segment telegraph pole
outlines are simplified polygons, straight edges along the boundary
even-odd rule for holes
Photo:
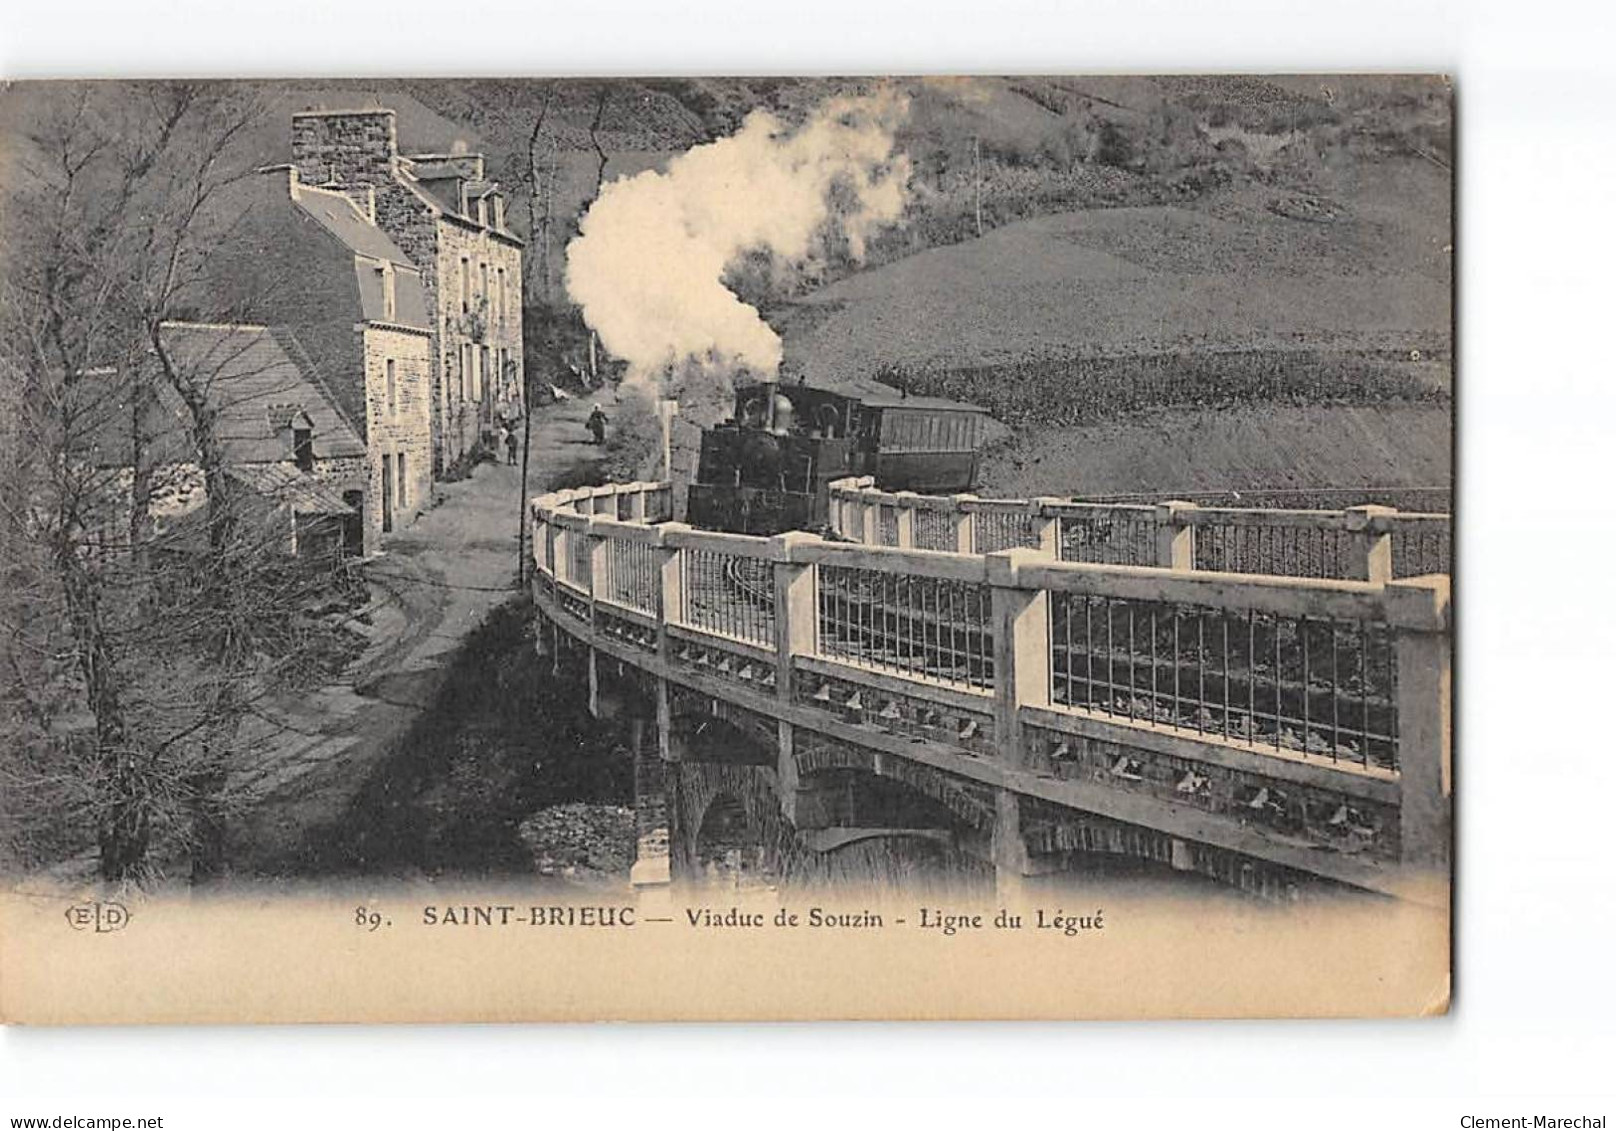
[[[519,589],[525,589],[528,577],[527,566],[526,538],[529,528],[528,499],[528,476],[531,439],[531,390],[527,387],[532,383],[529,373],[524,366],[524,381],[522,413],[524,427],[518,507],[518,559],[517,580]]]

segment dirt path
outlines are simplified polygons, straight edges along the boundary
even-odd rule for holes
[[[392,538],[366,568],[375,596],[370,609],[369,646],[341,680],[268,710],[250,729],[261,755],[233,783],[257,799],[232,830],[228,856],[237,873],[296,875],[330,867],[330,860],[316,861],[316,841],[329,842],[333,824],[354,818],[350,808],[402,740],[436,704],[463,645],[494,610],[515,596],[521,494],[520,465],[481,464],[468,479],[436,485],[438,504]],[[532,419],[528,494],[587,478],[599,456],[582,425],[592,402],[574,399],[537,409]]]

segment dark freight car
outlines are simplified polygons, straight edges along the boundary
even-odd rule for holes
[[[854,397],[810,387],[769,382],[739,388],[733,418],[703,433],[696,478],[688,493],[687,520],[708,529],[757,534],[821,528],[826,523],[829,483],[848,476],[872,476],[880,489],[940,494],[971,490],[975,482],[985,415],[978,407],[942,399],[893,395]]]

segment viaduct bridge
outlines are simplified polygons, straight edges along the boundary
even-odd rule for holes
[[[1370,506],[1337,511],[1285,511],[888,494],[850,478],[831,487],[831,539],[800,532],[765,538],[702,531],[674,521],[670,485],[640,482],[549,493],[530,502],[539,648],[557,664],[586,666],[591,711],[630,719],[636,748],[637,886],[696,878],[720,851],[753,867],[833,880],[871,854],[970,872],[1005,893],[1038,878],[1131,858],[1281,901],[1342,887],[1419,900],[1446,881],[1450,832],[1450,518]]]

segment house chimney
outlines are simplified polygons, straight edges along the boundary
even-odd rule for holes
[[[392,109],[309,111],[293,114],[291,131],[293,163],[303,184],[349,189],[385,183],[393,178],[398,159],[396,116]]]

